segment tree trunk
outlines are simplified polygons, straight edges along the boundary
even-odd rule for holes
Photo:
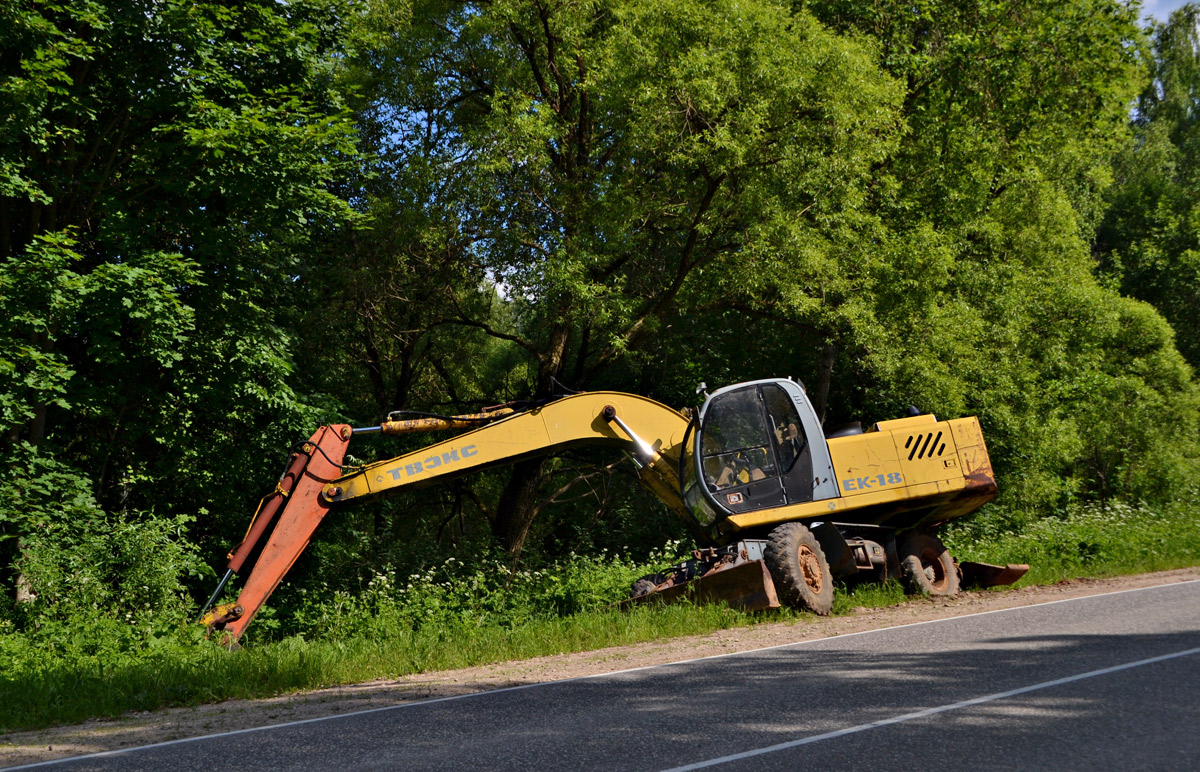
[[[36,594],[28,577],[22,572],[18,572],[15,579],[15,594],[14,599],[17,604],[22,604],[29,603],[36,599]],[[24,551],[26,546],[23,539],[17,538],[17,553],[18,559]]]
[[[19,573],[16,579],[15,604],[22,604],[29,603],[35,600],[37,596],[33,591],[32,586],[27,577],[24,573]]]
[[[553,329],[547,351],[542,357],[539,372],[536,397],[541,398],[550,396],[553,392],[553,386],[552,379],[557,377],[560,373],[567,345],[570,335],[570,328],[564,324],[559,324]]]
[[[537,492],[547,458],[539,457],[518,462],[512,466],[511,476],[501,495],[497,508],[496,518],[493,522],[493,532],[500,541],[514,564],[519,558],[529,531],[537,513]]]
[[[384,365],[381,354],[376,343],[374,324],[367,314],[360,310],[359,315],[362,320],[362,336],[366,359],[365,364],[375,403],[377,417],[382,420],[390,410],[399,407],[391,402],[384,375]]]
[[[497,506],[496,516],[492,523],[493,531],[514,563],[519,559],[530,528],[538,512],[537,491],[542,479],[546,457],[539,457],[518,462],[512,466],[511,476],[502,493]],[[559,323],[552,329],[547,350],[540,360],[536,397],[541,398],[550,396],[553,392],[553,379],[560,373],[571,330],[568,325]]]
[[[833,368],[837,350],[832,341],[827,341],[822,348],[822,356],[814,396],[814,408],[822,425],[824,424],[826,415]]]

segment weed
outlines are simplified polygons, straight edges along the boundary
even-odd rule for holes
[[[1134,505],[1115,502],[1104,505],[1092,504],[1077,506],[1057,517],[1042,518],[1025,524],[1018,529],[1004,523],[1003,519],[980,518],[951,524],[941,535],[950,550],[958,559],[997,563],[1028,563],[1032,568],[1025,583],[1047,583],[1078,576],[1104,576],[1169,569],[1200,563],[1200,521],[1182,505],[1157,512],[1142,504]]]
[[[627,609],[614,608],[635,578],[676,563],[684,545],[673,543],[643,562],[610,555],[573,556],[557,565],[530,571],[511,571],[499,557],[482,558],[469,565],[454,558],[417,574],[402,576],[392,569],[373,574],[357,594],[318,586],[293,593],[289,606],[263,610],[238,651],[229,651],[206,639],[190,617],[194,609],[178,607],[138,622],[75,606],[44,613],[23,629],[11,619],[0,618],[0,731],[36,727],[165,706],[274,695],[290,691],[551,654],[637,643],[783,619],[802,620],[806,615],[787,610],[765,615],[746,614],[720,606],[646,604]],[[1200,524],[1183,506],[1157,512],[1141,505],[1080,506],[1058,517],[1023,523],[1003,511],[946,528],[941,535],[959,559],[1002,563],[1027,562],[1034,567],[1025,583],[1165,569],[1200,563]],[[840,614],[859,606],[880,607],[904,602],[904,591],[897,582],[838,587],[833,613]]]

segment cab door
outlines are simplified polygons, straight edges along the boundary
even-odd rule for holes
[[[827,492],[819,476],[814,475],[814,450],[820,466],[828,467],[828,451],[814,415],[801,387],[791,381],[770,380],[732,386],[714,393],[703,407],[694,447],[695,473],[705,498],[721,513],[734,514],[806,502],[836,494],[836,486]]]

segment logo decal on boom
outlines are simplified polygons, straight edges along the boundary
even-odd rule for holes
[[[477,445],[469,445],[459,449],[453,449],[440,455],[433,455],[421,461],[414,461],[392,469],[385,470],[394,481],[399,481],[402,474],[410,478],[442,467],[458,463],[463,459],[472,457],[478,453]],[[383,482],[383,475],[376,475],[376,482]]]

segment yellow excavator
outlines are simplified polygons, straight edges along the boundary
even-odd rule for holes
[[[783,603],[824,615],[831,611],[834,581],[901,579],[912,591],[949,597],[963,585],[1011,585],[1029,566],[957,563],[933,532],[939,524],[974,512],[996,495],[996,483],[978,420],[972,417],[943,421],[912,409],[908,417],[878,422],[864,431],[856,424],[826,435],[801,383],[790,379],[768,379],[732,385],[712,392],[698,410],[676,410],[641,396],[616,392],[579,392],[535,404],[499,406],[477,414],[388,420],[374,427],[324,426],[294,449],[274,490],[263,498],[243,541],[228,554],[228,569],[202,613],[202,621],[235,642],[311,540],[322,519],[342,507],[441,482],[476,471],[579,446],[609,446],[627,453],[644,484],[690,527],[700,545],[689,561],[635,582],[630,600],[688,598],[719,601],[750,610],[777,608]],[[397,458],[354,467],[343,464],[349,442],[356,435],[463,429],[469,430]],[[248,565],[252,565],[236,601],[213,606],[229,579]]]

